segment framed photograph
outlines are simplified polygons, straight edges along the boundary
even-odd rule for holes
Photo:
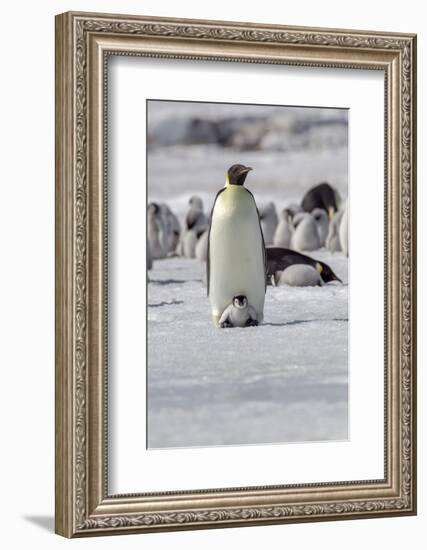
[[[416,514],[416,36],[411,34],[324,29],[70,12],[56,17],[56,533],[69,537],[407,515]]]

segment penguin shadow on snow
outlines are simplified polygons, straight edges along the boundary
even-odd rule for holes
[[[295,320],[289,321],[282,323],[277,323],[269,322],[260,324],[260,327],[265,326],[278,327],[293,326],[303,324],[315,323],[320,322],[348,322],[348,318],[333,318],[331,319],[317,319]]]
[[[182,300],[173,300],[169,301],[163,301],[159,303],[152,304],[148,304],[148,307],[159,307],[171,305],[179,305],[184,303],[184,301]]]
[[[202,280],[200,279],[188,279],[184,280],[174,279],[163,279],[165,280],[157,279],[150,279],[149,282],[151,284],[163,285],[176,284],[183,284],[193,282],[200,282],[201,284]]]

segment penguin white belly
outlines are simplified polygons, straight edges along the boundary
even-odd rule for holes
[[[238,295],[246,296],[249,304],[256,310],[258,323],[262,321],[265,296],[265,276],[263,242],[256,206],[252,196],[244,187],[232,185],[227,187],[217,198],[212,217],[209,244],[209,295],[212,308],[213,322],[217,324],[225,308],[230,305],[234,297]]]

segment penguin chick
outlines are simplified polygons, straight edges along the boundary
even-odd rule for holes
[[[293,215],[292,220],[293,229],[297,229],[296,228],[301,221],[307,216],[310,215],[306,212],[302,211],[298,212],[297,212]]]
[[[272,276],[272,282],[273,286],[278,286],[285,285],[302,287],[311,286],[322,286],[322,281],[321,276],[318,270],[309,265],[303,264],[295,264],[288,267],[283,271],[277,271]]]
[[[329,225],[328,234],[326,240],[326,247],[329,251],[334,252],[338,252],[342,251],[339,236],[339,229],[343,212],[342,210],[338,210],[333,217]]]
[[[239,327],[254,326],[258,325],[257,315],[254,308],[249,304],[245,295],[239,295],[234,297],[232,302],[224,311],[219,320],[219,328]]]
[[[303,208],[299,205],[295,203],[292,203],[286,207],[286,210],[289,212],[291,219],[298,213],[300,212],[304,212]]]
[[[156,203],[149,203],[147,211],[147,237],[150,249],[151,257],[153,259],[158,259],[165,258],[167,254],[167,250],[164,248],[166,228],[162,219],[159,205]]]
[[[259,216],[265,244],[268,245],[273,243],[274,234],[278,224],[278,218],[275,206],[273,202],[269,202],[268,204],[263,207],[259,209]]]
[[[320,249],[320,241],[316,221],[311,214],[307,213],[299,219],[292,237],[291,244],[291,248],[298,251],[310,251]],[[301,216],[299,213],[296,217]]]
[[[201,198],[197,196],[192,196],[189,200],[190,209],[187,214],[185,222],[186,229],[192,229],[209,224],[209,221],[203,210],[203,202]]]
[[[319,237],[320,247],[323,247],[325,244],[328,232],[329,226],[329,222],[327,214],[324,210],[319,208],[315,208],[311,214],[314,218],[316,222]]]
[[[195,252],[197,241],[197,233],[194,229],[187,230],[183,234],[181,238],[181,255],[186,258],[196,258]]]
[[[288,248],[290,245],[293,232],[292,218],[291,214],[287,208],[282,210],[280,216],[280,220],[278,225],[275,231],[273,239],[273,245],[275,246]]]
[[[162,203],[158,206],[160,206],[161,215],[164,223],[165,229],[165,241],[164,246],[169,254],[170,253],[175,252],[178,244],[180,235],[181,229],[180,223],[177,217],[166,203]]]
[[[195,249],[195,257],[200,261],[204,262],[207,260],[208,248],[209,231],[207,227],[200,233]]]

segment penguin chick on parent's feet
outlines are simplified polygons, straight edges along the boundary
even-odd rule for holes
[[[233,302],[225,309],[219,321],[219,327],[222,328],[237,327],[258,326],[257,315],[253,307],[249,305],[246,296],[240,295],[233,298]]]
[[[262,322],[266,287],[266,252],[257,208],[253,194],[244,187],[246,177],[251,168],[238,164],[230,167],[227,173],[225,186],[217,194],[212,211],[209,232],[207,266],[207,277],[208,295],[211,303],[213,323],[218,327],[224,312],[232,304],[235,298],[241,296],[245,297],[247,304],[254,310],[257,323]]]

